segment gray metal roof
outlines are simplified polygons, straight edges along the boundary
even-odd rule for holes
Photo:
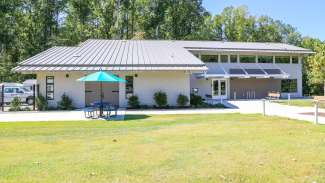
[[[22,72],[25,71],[54,71],[105,70],[129,71],[150,70],[207,70],[206,65],[199,59],[190,53],[187,49],[232,49],[259,50],[262,52],[269,50],[274,50],[288,52],[293,51],[301,53],[309,53],[312,51],[301,48],[285,44],[275,43],[251,43],[229,42],[203,41],[181,41],[147,40],[98,40],[90,39],[75,47],[53,47],[30,58],[20,63],[14,70]]]
[[[293,53],[310,54],[315,53],[311,51],[311,50],[291,45],[282,43],[262,42],[232,42],[212,41],[177,41],[177,44],[189,50],[212,50],[231,51],[256,52],[267,53],[271,52],[278,53]]]

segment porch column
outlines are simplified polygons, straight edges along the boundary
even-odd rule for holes
[[[125,97],[125,83],[121,82],[119,84],[119,107],[127,107],[127,99]],[[119,77],[125,79],[125,74],[119,74]]]

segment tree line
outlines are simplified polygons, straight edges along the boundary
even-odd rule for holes
[[[10,71],[20,61],[47,49],[53,46],[64,45],[75,45],[90,38],[107,39],[162,39],[185,40],[204,40],[256,42],[283,42],[311,49],[317,53],[305,59],[304,70],[304,94],[321,94],[325,76],[325,43],[318,39],[302,36],[293,26],[267,16],[253,16],[245,6],[235,7],[227,7],[219,14],[213,15],[202,6],[202,0],[1,0],[0,8],[0,81],[19,81],[33,75],[21,75]]]

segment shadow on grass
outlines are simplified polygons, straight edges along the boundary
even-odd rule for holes
[[[125,115],[124,120],[125,121],[139,120],[144,119],[151,117],[152,116],[146,115]]]

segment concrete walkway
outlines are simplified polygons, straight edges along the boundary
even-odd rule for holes
[[[248,114],[263,113],[263,104],[261,100],[248,100],[246,101],[225,101],[228,105],[234,107],[231,109],[178,109],[156,110],[128,110],[120,109],[117,116],[111,120],[123,120],[125,115],[156,115],[179,114],[207,114],[230,113],[237,113]],[[58,111],[40,112],[30,111],[28,112],[0,112],[0,122],[8,122],[31,121],[74,121],[91,120],[84,117],[83,111]],[[275,103],[270,102],[266,102],[266,114],[272,116],[278,116],[307,121],[314,122],[314,115],[306,115],[306,113],[314,113],[314,107],[299,107],[283,105]],[[319,117],[319,124],[325,124],[325,117]],[[320,109],[319,112],[321,113],[325,113],[325,109]]]
[[[25,122],[46,121],[88,121],[93,119],[85,118],[84,113],[83,111],[45,111],[47,112],[39,111],[21,111],[19,112],[0,112],[0,122]],[[119,110],[117,116],[113,116],[108,120],[124,120],[124,118],[125,110]]]
[[[313,122],[316,120],[315,119],[314,115],[306,115],[306,113],[312,113],[315,111],[314,107],[301,107],[284,105],[272,102],[266,101],[265,108],[266,115],[273,116],[277,116],[286,117],[292,119],[304,120],[306,121]],[[226,101],[230,104],[234,106],[240,110],[240,113],[246,114],[259,113],[263,113],[263,104],[262,100],[248,100],[246,101]],[[319,123],[321,124],[325,124],[325,117],[319,117]],[[325,109],[319,109],[320,114],[321,113],[325,113]]]

